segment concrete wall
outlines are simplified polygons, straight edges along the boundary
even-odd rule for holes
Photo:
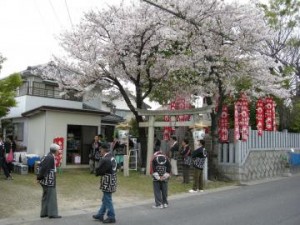
[[[249,154],[244,164],[240,166],[237,164],[218,165],[218,169],[222,175],[231,180],[242,181],[248,181],[269,178],[283,175],[283,174],[287,173],[287,168],[286,170],[285,164],[282,158],[287,155],[287,151],[281,150],[258,150],[256,151],[254,150],[249,152]]]
[[[46,151],[44,147],[45,132],[46,128],[46,124],[45,115],[43,114],[38,114],[33,117],[28,118],[27,125],[27,130],[24,130],[24,133],[28,135],[27,144],[27,153],[30,154],[37,154],[41,156],[45,155]]]

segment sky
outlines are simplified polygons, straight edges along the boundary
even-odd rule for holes
[[[113,4],[119,4],[122,0],[0,0],[0,53],[7,59],[2,65],[0,73],[0,78],[5,77],[15,72],[19,72],[24,70],[29,66],[33,66],[46,63],[51,60],[53,55],[59,55],[60,51],[57,39],[57,36],[65,30],[71,30],[73,25],[78,24],[85,12],[91,9],[100,8]]]
[[[52,60],[53,55],[59,56],[61,51],[57,38],[64,30],[70,30],[74,25],[78,24],[84,13],[92,9],[105,7],[112,4],[119,4],[122,0],[0,0],[0,53],[7,59],[2,65],[0,73],[0,79],[5,77],[15,72],[25,71],[28,66],[33,66],[46,63]],[[249,0],[239,0],[239,2],[245,2]],[[226,0],[230,2],[235,0]]]
[[[100,8],[113,4],[119,4],[122,0],[0,0],[0,53],[7,59],[2,65],[2,69],[0,72],[0,79],[5,77],[15,72],[25,71],[28,66],[33,66],[46,63],[51,61],[53,55],[59,56],[61,50],[58,43],[57,38],[62,31],[72,29],[72,25],[78,24],[84,13],[91,9]],[[250,0],[239,0],[239,2],[245,2]],[[226,0],[230,2],[235,0]]]

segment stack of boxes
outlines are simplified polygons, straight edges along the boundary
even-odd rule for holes
[[[14,167],[14,171],[15,173],[23,175],[24,174],[28,174],[29,167],[30,169],[31,167],[33,171],[35,168],[34,169],[37,160],[38,162],[40,159],[41,158],[37,155],[32,155],[34,154],[28,155],[30,154],[25,155],[25,157],[21,157],[24,156],[20,154],[19,157],[17,157],[15,156],[16,161],[14,162],[13,163]]]

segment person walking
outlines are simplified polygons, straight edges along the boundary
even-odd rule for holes
[[[170,148],[171,167],[172,175],[173,175],[177,176],[178,174],[177,161],[179,149],[179,144],[176,137],[174,136],[173,135],[171,139],[173,140],[172,146]]]
[[[95,170],[98,164],[100,159],[100,155],[99,148],[101,144],[99,140],[99,136],[97,135],[96,135],[92,144],[91,147],[89,155],[89,162],[90,174],[95,173]]]
[[[13,155],[16,150],[16,142],[14,140],[12,135],[11,135],[7,137],[5,142],[4,143],[5,152],[6,158],[7,156],[10,152],[12,150]],[[14,166],[12,162],[14,161],[9,161],[11,162],[6,162],[8,170],[8,171],[11,177],[11,174],[13,171]]]
[[[152,161],[152,169],[153,185],[153,189],[155,201],[155,205],[153,205],[153,208],[160,209],[169,207],[168,206],[168,180],[170,176],[171,169],[171,165],[167,157],[160,151],[158,151],[154,153]]]
[[[188,184],[190,179],[189,174],[190,167],[191,163],[191,151],[189,146],[189,142],[187,138],[184,138],[182,142],[182,147],[180,151],[180,155],[182,156],[183,160],[182,166],[183,168],[183,182],[184,184]]]
[[[1,135],[0,138],[0,165],[3,171],[6,178],[6,180],[11,180],[13,179],[11,175],[8,170],[5,156],[5,149],[3,139]]]
[[[200,140],[198,141],[199,147],[194,151],[193,151],[191,156],[193,161],[194,173],[193,178],[194,180],[193,185],[193,189],[189,190],[190,193],[194,193],[199,192],[197,191],[203,192],[204,188],[203,173],[203,169],[205,164],[205,160],[207,155],[207,153],[204,147],[205,143],[205,141],[204,140]]]
[[[103,193],[102,200],[102,204],[99,209],[97,214],[93,215],[93,218],[100,221],[104,223],[115,223],[116,219],[115,212],[112,199],[112,193],[116,192],[117,184],[117,163],[115,159],[111,153],[108,145],[104,143],[103,142],[100,148],[102,158],[100,160],[99,165],[96,169],[96,176],[101,176],[100,183],[100,189],[101,189]],[[105,220],[104,218],[105,214],[108,216]]]
[[[37,180],[43,188],[43,193],[42,197],[40,217],[42,218],[47,217],[51,219],[61,218],[61,217],[58,213],[57,201],[56,184],[56,175],[55,156],[59,154],[59,152],[60,146],[54,143],[50,145],[50,151],[47,156],[46,156],[42,159],[38,168]]]

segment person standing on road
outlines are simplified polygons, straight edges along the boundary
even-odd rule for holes
[[[171,165],[167,157],[160,151],[158,151],[154,153],[151,166],[152,166],[153,187],[155,201],[155,205],[153,205],[153,208],[159,208],[159,209],[168,207],[168,180],[170,176],[171,169]]]
[[[189,146],[189,142],[187,138],[184,138],[182,142],[182,147],[180,151],[180,155],[182,156],[183,160],[182,166],[183,168],[183,182],[184,184],[188,184],[190,179],[189,174],[190,167],[191,163],[191,151]]]
[[[100,157],[99,159],[100,151],[99,153],[99,148],[101,144],[99,140],[99,136],[97,134],[94,138],[94,140],[91,146],[90,152],[89,155],[89,160],[90,174],[95,173],[95,170],[97,166],[96,164],[98,164]],[[97,161],[96,159],[97,156]]]
[[[203,192],[204,188],[203,174],[203,170],[207,154],[205,148],[204,149],[205,141],[203,140],[199,140],[199,147],[194,151],[193,151],[191,156],[193,160],[194,174],[193,179],[194,177],[193,188],[193,189],[188,192],[193,193],[200,191]]]
[[[93,218],[100,221],[104,223],[115,223],[116,221],[114,208],[112,200],[112,193],[116,192],[117,184],[117,163],[115,159],[111,153],[108,145],[104,143],[103,142],[100,148],[102,158],[100,160],[99,165],[96,169],[96,176],[101,176],[100,183],[100,188],[103,192],[102,203],[98,212],[96,215],[93,215]],[[105,220],[104,218],[105,214],[107,214],[107,218]]]
[[[172,175],[173,175],[177,176],[178,174],[177,161],[179,149],[179,145],[177,141],[177,138],[174,136],[172,136],[172,138],[173,142],[171,147],[170,150],[171,165],[172,169]]]
[[[47,156],[44,157],[40,163],[38,171],[37,180],[41,185],[43,189],[40,217],[42,218],[47,217],[51,219],[58,218],[62,218],[58,214],[57,200],[56,185],[56,175],[55,156],[59,154],[60,145],[54,143],[50,145],[50,151]]]

